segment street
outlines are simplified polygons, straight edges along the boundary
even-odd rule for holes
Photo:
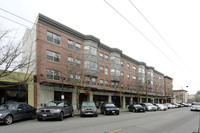
[[[115,133],[172,133],[188,133],[197,132],[199,123],[199,112],[194,111],[190,111],[190,108],[180,108],[178,109],[170,109],[166,111],[161,111],[141,113],[121,112],[119,116],[115,115],[108,115],[106,116],[99,114],[99,117],[83,117],[83,118],[79,116],[69,117],[66,118],[62,121],[48,120],[44,121],[30,120],[15,122],[11,125],[8,126],[0,124],[0,133]]]

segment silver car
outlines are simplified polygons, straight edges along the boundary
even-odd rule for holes
[[[81,117],[86,116],[93,116],[98,117],[98,114],[97,109],[94,102],[82,102],[80,113],[80,115]]]
[[[200,111],[200,103],[198,102],[194,103],[192,103],[191,107],[191,111]]]

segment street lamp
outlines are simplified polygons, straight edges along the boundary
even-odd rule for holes
[[[60,78],[62,81],[62,91],[61,100],[64,100],[64,96],[63,87],[63,82],[65,79],[65,77],[60,77]]]

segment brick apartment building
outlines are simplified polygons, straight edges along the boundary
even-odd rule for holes
[[[64,94],[64,98],[72,103],[73,107],[76,108],[77,102],[88,101],[94,101],[98,107],[102,102],[113,102],[118,106],[120,106],[120,100],[123,108],[132,103],[141,102],[154,102],[158,103],[167,102],[171,102],[173,94],[172,85],[173,79],[159,72],[152,67],[148,66],[143,62],[140,62],[126,55],[120,50],[116,48],[112,48],[100,42],[99,39],[91,35],[85,35],[39,13],[36,23],[31,30],[27,30],[24,36],[25,52],[30,52],[30,49],[34,51],[34,57],[36,61],[36,72],[35,74],[37,78],[35,89],[37,93],[35,100],[37,103],[37,107],[40,107],[49,101],[54,100],[61,100],[61,94]],[[77,89],[81,90],[80,91],[79,101],[77,101]]]

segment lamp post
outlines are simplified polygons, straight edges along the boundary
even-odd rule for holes
[[[64,96],[63,87],[63,82],[65,79],[65,77],[60,77],[60,78],[62,81],[62,91],[61,100],[64,100]]]

